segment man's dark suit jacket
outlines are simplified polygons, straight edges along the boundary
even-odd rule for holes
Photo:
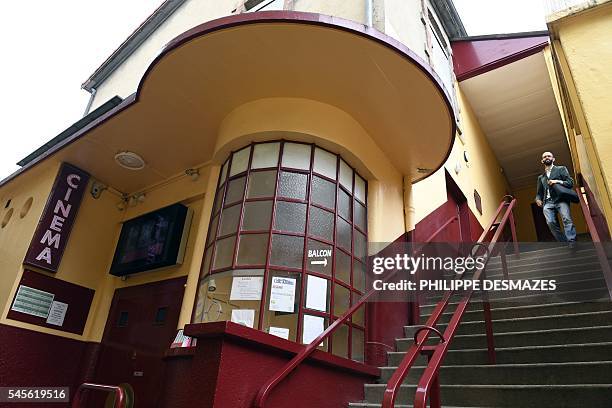
[[[537,185],[537,189],[536,200],[540,200],[544,202],[546,195],[546,189],[549,188],[547,183],[549,179],[552,180],[561,180],[563,186],[569,189],[573,189],[574,182],[565,166],[556,166],[556,165],[552,167],[550,177],[548,178],[545,172],[538,177]],[[550,191],[550,195],[552,202],[557,203],[558,199],[557,194],[555,190],[551,188]]]

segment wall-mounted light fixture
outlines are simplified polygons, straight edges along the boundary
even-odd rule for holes
[[[98,181],[94,180],[90,191],[91,196],[95,199],[99,199],[101,195],[104,190],[108,189],[108,187],[104,184]]]
[[[193,182],[197,181],[200,175],[199,170],[200,169],[196,169],[190,168],[185,170],[185,174],[189,176]]]

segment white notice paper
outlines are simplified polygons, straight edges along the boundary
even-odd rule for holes
[[[307,284],[306,307],[310,309],[317,310],[325,312],[327,311],[327,280],[325,279],[310,275],[307,275]]]
[[[272,311],[286,312],[293,313],[294,311],[296,283],[296,279],[283,277],[273,277],[271,286],[269,310]]]
[[[68,306],[68,304],[61,302],[57,301],[53,301],[50,309],[49,314],[46,320],[46,323],[58,326],[62,326],[64,321]]]
[[[289,340],[289,334],[290,333],[288,328],[272,327],[272,325],[269,329],[269,334]]]
[[[255,309],[232,309],[231,320],[232,322],[236,323],[252,328],[254,327],[254,323]]]
[[[321,334],[324,330],[324,318],[322,317],[308,315],[304,315],[303,326],[303,335],[302,344],[309,344]]]
[[[247,277],[239,276],[233,278],[230,296],[230,300],[260,300],[263,286],[263,277]]]

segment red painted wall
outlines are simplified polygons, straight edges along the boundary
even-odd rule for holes
[[[99,344],[84,342],[6,325],[0,324],[0,386],[37,386],[70,387],[71,395],[82,382],[91,377],[93,372],[91,363],[95,358]],[[34,407],[40,407],[40,404],[27,404],[18,404],[19,408]],[[55,403],[54,407],[68,407],[69,404]],[[12,407],[16,404],[8,404]]]
[[[250,408],[260,387],[270,378],[304,346],[229,322],[195,324],[186,326],[185,333],[198,338],[193,357],[186,356],[170,357],[166,359],[168,372],[166,391],[161,403],[163,407],[187,407],[198,406],[210,408]],[[349,401],[363,400],[363,384],[375,380],[379,373],[378,369],[337,357],[316,350],[311,357],[301,365],[273,391],[266,404],[268,408],[304,407],[331,408],[346,406]]]

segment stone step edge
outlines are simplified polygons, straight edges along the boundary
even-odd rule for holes
[[[598,342],[594,343],[577,343],[573,344],[551,345],[535,345],[527,346],[505,347],[495,347],[496,352],[507,351],[539,350],[548,349],[553,349],[557,348],[561,349],[568,348],[575,348],[612,346],[612,342]],[[475,348],[471,349],[449,349],[448,353],[487,353],[489,349],[483,348]],[[394,351],[386,353],[390,354],[406,354],[406,351]]]
[[[555,333],[573,331],[578,331],[597,330],[608,329],[612,330],[612,325],[606,325],[602,326],[595,326],[571,328],[548,329],[525,331],[495,333],[495,337],[508,336],[524,335],[528,334],[551,333]],[[487,335],[483,333],[484,334],[459,334],[454,336],[454,338],[464,338],[483,337]],[[414,341],[414,338],[396,338],[396,342],[399,341]]]
[[[569,276],[567,275],[593,274],[598,272],[603,274],[601,268],[590,269],[577,271],[572,269],[572,270],[557,274],[553,275],[543,276],[537,276],[534,278],[544,278],[549,279],[551,278]],[[549,270],[554,270],[560,268],[548,268],[544,269],[538,269],[537,271],[533,271],[513,272],[509,271],[509,278],[511,279],[518,275],[530,275],[544,271]],[[503,271],[497,271],[493,274],[487,274],[486,278],[491,279],[499,277],[503,277]]]
[[[569,261],[574,261],[571,263],[576,263],[580,262],[580,264],[587,263],[599,263],[599,259],[596,254],[588,256],[575,256],[553,259],[555,260],[546,260],[539,262],[533,262],[521,264],[512,264],[515,262],[510,262],[507,264],[508,268],[514,269],[535,266],[541,266],[553,264],[558,264],[565,265]],[[502,269],[502,263],[490,265],[487,262],[487,266],[494,266],[496,267],[491,269]]]
[[[448,365],[444,365],[440,368],[451,368],[455,369],[462,368],[481,368],[485,369],[502,368],[526,367],[527,368],[531,367],[554,366],[590,366],[595,365],[608,366],[612,366],[612,360],[607,360],[603,361],[570,362],[531,363],[516,363],[494,364]],[[382,370],[397,370],[398,367],[391,366],[379,367]],[[423,369],[428,366],[414,366],[411,368],[419,369]]]
[[[556,319],[573,318],[580,317],[590,315],[599,315],[612,314],[612,310],[605,310],[603,311],[598,311],[586,312],[567,314],[547,315],[543,316],[532,316],[516,318],[496,319],[492,319],[492,323],[499,322],[512,322],[517,321],[526,322],[536,320]],[[483,320],[473,320],[471,321],[462,321],[459,326],[468,325],[484,324],[486,322]],[[405,330],[407,328],[419,327],[423,325],[415,325],[413,326],[404,326]],[[446,325],[449,323],[437,323],[442,325]]]
[[[585,292],[600,291],[607,290],[604,285],[603,287],[599,288],[584,289],[571,291],[561,291],[541,292],[544,294],[538,295],[534,294],[530,295],[516,296],[511,297],[495,298],[490,298],[491,308],[493,311],[494,307],[493,306],[495,302],[506,301],[509,299],[515,300],[516,299],[522,299],[532,297],[561,296],[565,295],[576,294]],[[439,302],[435,304],[421,305],[419,307],[435,307]],[[447,306],[454,305],[458,305],[460,302],[449,302]],[[564,282],[564,284],[568,283],[579,282],[586,282],[584,281],[573,281],[571,282]],[[605,282],[604,278],[592,279],[595,280],[600,280]],[[586,303],[584,302],[578,302],[581,303]]]
[[[491,304],[491,310],[503,311],[521,309],[530,309],[543,308],[565,306],[575,305],[579,305],[587,303],[599,303],[610,302],[608,301],[587,301],[589,302],[581,301],[577,302],[573,301],[571,302],[561,302],[538,304],[523,305],[511,306],[507,306],[495,308]],[[466,310],[465,313],[481,313],[483,312],[482,308],[477,310]],[[454,311],[446,311],[441,315],[450,315],[454,314]],[[419,307],[431,306],[433,305],[422,305]],[[612,311],[612,304],[610,309]]]

